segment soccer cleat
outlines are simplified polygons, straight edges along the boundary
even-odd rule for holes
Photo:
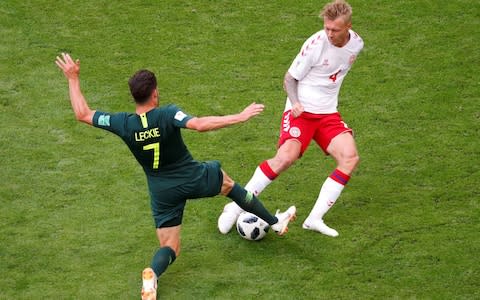
[[[294,206],[290,206],[286,211],[281,213],[280,213],[278,209],[275,215],[277,217],[278,221],[278,222],[272,225],[271,226],[272,230],[274,230],[277,234],[281,236],[288,232],[288,224],[290,221],[294,221],[296,218],[296,207]]]
[[[223,234],[227,234],[235,224],[239,215],[244,211],[243,209],[238,206],[235,202],[230,202],[225,205],[224,208],[223,212],[221,214],[218,219],[218,227],[219,231]]]
[[[303,229],[315,231],[319,232],[325,235],[333,237],[337,237],[339,235],[337,231],[334,229],[327,226],[322,219],[318,220],[315,220],[311,221],[307,218],[303,224],[303,226],[302,224]]]
[[[157,282],[157,277],[152,268],[145,268],[142,273],[142,279],[143,283],[141,293],[141,299],[144,300],[156,300]]]

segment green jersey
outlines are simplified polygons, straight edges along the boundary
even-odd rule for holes
[[[93,118],[93,125],[111,132],[120,137],[126,144],[138,162],[142,166],[147,177],[150,191],[156,192],[180,185],[195,179],[202,170],[199,162],[195,161],[188,150],[181,135],[181,128],[185,128],[187,121],[193,117],[184,113],[176,105],[166,105],[149,111],[140,115],[122,112],[113,114],[96,111]]]

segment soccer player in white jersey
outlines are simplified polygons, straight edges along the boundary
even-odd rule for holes
[[[338,232],[324,223],[323,217],[336,201],[350,178],[359,161],[359,157],[351,129],[343,121],[337,109],[339,91],[343,81],[363,46],[363,42],[359,35],[351,29],[352,8],[346,1],[338,0],[325,5],[320,15],[324,22],[324,29],[312,35],[304,44],[285,75],[284,86],[287,96],[286,106],[282,119],[278,149],[274,157],[264,161],[258,166],[245,188],[258,196],[279,174],[288,168],[304,154],[312,138],[327,155],[331,155],[337,163],[336,169],[327,178],[323,184],[315,204],[303,224],[304,229],[316,231],[332,237],[338,236]],[[242,209],[232,201],[226,205],[218,220],[218,227],[221,233],[229,233]]]

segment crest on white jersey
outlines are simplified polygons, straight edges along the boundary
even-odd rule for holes
[[[355,62],[356,58],[356,55],[351,55],[349,59],[349,64],[351,65]]]

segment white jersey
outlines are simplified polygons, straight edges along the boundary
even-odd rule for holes
[[[303,106],[305,111],[316,114],[328,114],[337,112],[338,101],[338,97],[341,85],[357,56],[364,46],[363,41],[358,34],[350,30],[350,39],[347,44],[340,48],[331,44],[324,30],[321,30],[310,37],[303,45],[288,71],[294,78],[298,80],[298,99]],[[291,109],[291,103],[287,97],[285,111]]]

